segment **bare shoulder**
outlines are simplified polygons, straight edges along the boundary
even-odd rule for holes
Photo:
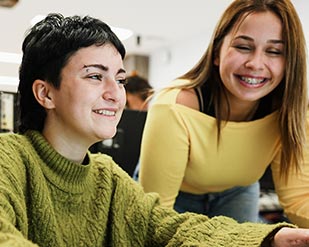
[[[177,96],[176,103],[179,104],[180,104],[193,109],[199,111],[199,105],[198,98],[194,89],[182,89]]]

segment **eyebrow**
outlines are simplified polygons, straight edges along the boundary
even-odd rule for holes
[[[84,64],[83,69],[85,68],[89,68],[92,67],[97,68],[103,71],[108,71],[109,69],[108,67],[101,64],[88,64],[90,65],[85,65]],[[117,73],[118,74],[122,73],[126,73],[125,69],[121,68],[120,68]]]
[[[249,41],[254,41],[254,39],[248,36],[242,35],[235,37],[234,40],[241,39],[243,39]],[[271,39],[266,41],[268,42],[266,43],[280,44],[284,44],[284,41],[283,40]]]

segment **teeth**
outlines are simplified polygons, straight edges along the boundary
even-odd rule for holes
[[[264,81],[264,79],[260,79],[247,77],[241,77],[241,80],[245,81],[246,83],[254,85],[252,84],[258,84]]]
[[[114,111],[104,110],[94,110],[95,113],[103,115],[111,116],[115,116],[116,113]]]

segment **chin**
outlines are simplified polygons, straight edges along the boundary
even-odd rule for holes
[[[103,133],[100,135],[99,135],[101,140],[110,139],[112,139],[116,134],[117,130],[116,128],[113,130],[109,131],[105,131],[105,133]]]

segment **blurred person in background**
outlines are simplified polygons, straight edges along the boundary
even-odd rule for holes
[[[134,71],[131,76],[127,77],[127,82],[125,86],[126,92],[127,101],[126,106],[128,109],[140,111],[147,111],[149,102],[147,100],[152,93],[153,88],[152,87],[149,83],[147,79],[143,77],[138,75],[136,71]]]

